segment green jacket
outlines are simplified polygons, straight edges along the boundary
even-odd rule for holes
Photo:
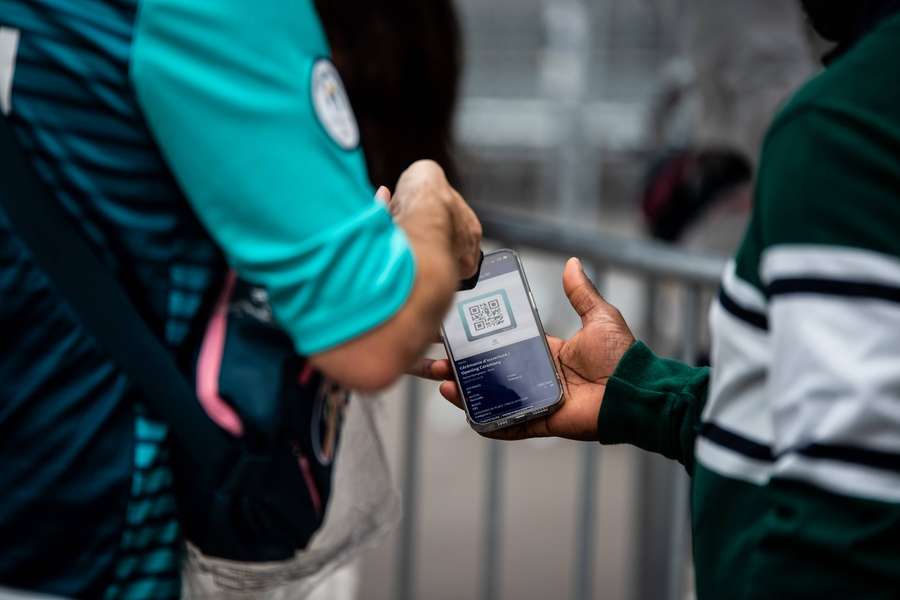
[[[736,257],[728,266],[710,316],[713,333],[713,369],[698,369],[657,357],[639,342],[626,354],[608,386],[599,417],[601,443],[630,443],[680,461],[692,476],[693,557],[699,598],[890,598],[900,596],[900,76],[900,16],[881,23],[844,56],[800,90],[776,118],[764,145],[751,223]]]

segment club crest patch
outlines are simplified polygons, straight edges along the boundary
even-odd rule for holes
[[[329,60],[323,58],[316,61],[312,68],[311,81],[311,90],[313,106],[317,117],[324,129],[336,144],[341,148],[348,151],[358,147],[360,140],[359,129],[348,97],[339,74],[333,63]]]

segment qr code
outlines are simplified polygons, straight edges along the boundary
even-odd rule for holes
[[[508,300],[505,291],[501,290],[494,293],[463,302],[458,306],[468,338],[471,340],[516,327],[511,313]]]
[[[503,326],[507,324],[507,319],[500,307],[500,303],[499,299],[492,299],[486,302],[476,304],[472,304],[467,307],[470,319],[475,330],[479,332],[484,330]]]

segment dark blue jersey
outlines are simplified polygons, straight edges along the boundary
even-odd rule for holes
[[[0,108],[10,118],[25,153],[57,200],[77,223],[156,332],[170,347],[187,371],[229,263],[241,279],[266,289],[274,317],[302,356],[325,351],[371,330],[392,317],[406,301],[415,277],[414,259],[407,240],[383,205],[374,201],[356,123],[311,0],[235,2],[199,0],[0,0]],[[163,598],[177,596],[180,540],[166,450],[166,427],[146,417],[126,381],[81,326],[0,215],[0,461],[0,584],[81,597]]]
[[[76,597],[170,598],[179,596],[179,533],[165,449],[166,428],[143,415],[125,381],[49,284],[0,212],[0,462],[0,584]],[[198,223],[162,159],[137,106],[128,76],[136,2],[65,1],[23,2],[0,0],[0,27],[17,32],[9,117],[23,149],[41,177],[123,284],[146,319],[174,351],[188,353],[204,300],[223,270],[218,250]]]

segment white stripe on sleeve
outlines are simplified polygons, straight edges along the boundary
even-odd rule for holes
[[[722,288],[728,296],[745,309],[761,313],[765,312],[767,302],[762,292],[752,285],[738,277],[736,271],[736,264],[733,259],[728,262],[722,281]]]
[[[776,453],[814,443],[858,446],[900,454],[900,303],[824,295],[797,294],[774,298],[770,307],[770,335],[772,355],[767,391],[773,410]]]
[[[806,482],[835,493],[860,498],[890,502],[900,502],[900,474],[843,462],[817,458],[810,458],[793,453],[784,456],[778,460],[771,477],[783,477]]]
[[[758,485],[763,485],[767,483],[773,466],[771,463],[752,459],[733,450],[719,445],[700,436],[696,442],[695,454],[698,462],[706,468],[720,475]]]
[[[711,373],[709,395],[702,417],[703,422],[710,422],[757,443],[769,445],[774,440],[768,402],[764,394],[768,361],[770,352],[767,332],[747,324],[724,309],[718,301],[714,301],[710,312],[711,328],[714,332],[712,347],[712,363],[714,367]]]
[[[900,287],[900,258],[889,255],[866,250],[846,247],[811,245],[777,245],[769,248],[763,252],[760,264],[760,276],[766,286],[779,279],[798,278],[812,278],[871,283]]]

